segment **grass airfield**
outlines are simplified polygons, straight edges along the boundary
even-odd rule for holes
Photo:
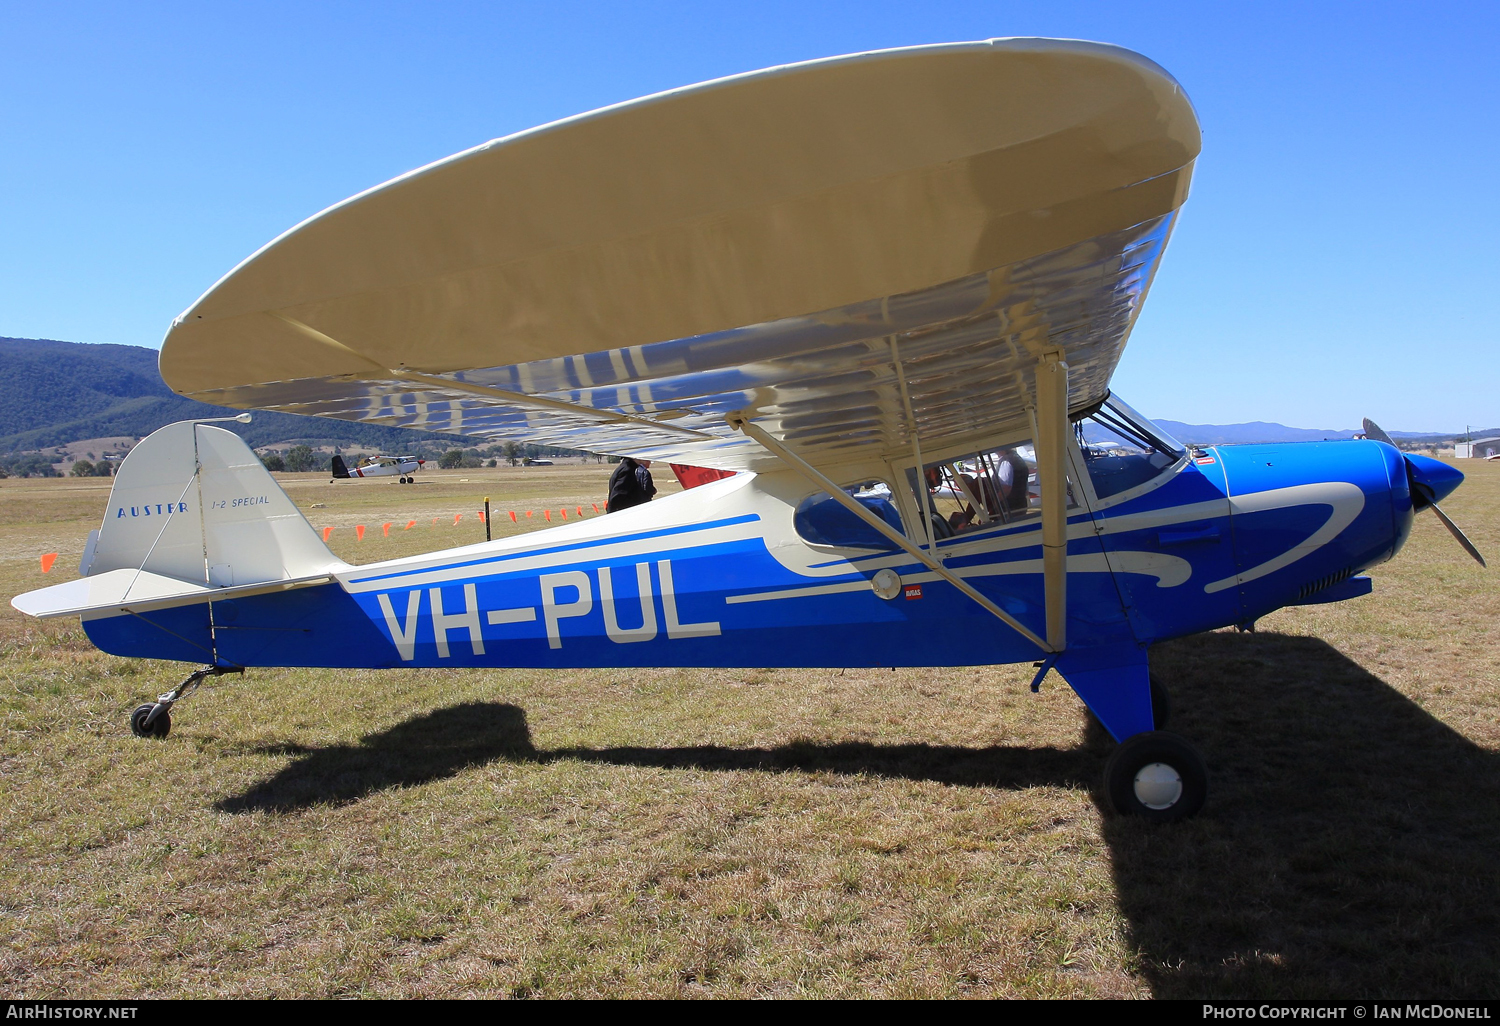
[[[168,741],[135,740],[125,716],[185,675],[183,664],[122,660],[97,652],[73,620],[38,622],[0,609],[0,988],[8,998],[170,996],[1065,996],[1492,997],[1500,982],[1500,586],[1461,551],[1431,514],[1420,515],[1407,549],[1374,572],[1375,594],[1340,605],[1280,610],[1253,633],[1215,632],[1156,647],[1153,666],[1174,694],[1173,728],[1199,745],[1211,772],[1210,802],[1193,822],[1157,829],[1107,813],[1097,782],[1109,748],[1056,677],[1031,696],[1028,666],[929,670],[387,671],[254,670],[218,681],[175,707]],[[602,504],[608,464],[423,473],[415,486],[278,475],[339,556],[360,563],[481,540],[477,511],[490,495],[497,535],[548,525],[540,511]],[[0,480],[0,590],[6,596],[69,578],[109,493],[105,479]],[[1493,561],[1500,560],[1500,465],[1468,460],[1468,481],[1444,507]],[[59,564],[44,577],[37,556],[55,550]]]

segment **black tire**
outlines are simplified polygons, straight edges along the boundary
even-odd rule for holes
[[[170,716],[168,710],[163,710],[148,727],[146,723],[146,719],[155,707],[155,703],[149,703],[138,706],[132,713],[130,719],[130,725],[133,735],[142,738],[166,738],[170,731]]]
[[[1153,710],[1153,721],[1155,730],[1160,731],[1166,728],[1171,716],[1171,705],[1170,694],[1155,675],[1151,674],[1149,679],[1150,685],[1150,692]]]
[[[1183,738],[1163,730],[1134,735],[1118,746],[1106,764],[1104,777],[1106,790],[1116,811],[1158,823],[1175,822],[1189,818],[1201,810],[1207,795],[1207,771],[1197,751]]]

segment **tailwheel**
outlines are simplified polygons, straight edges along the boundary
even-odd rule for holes
[[[130,727],[133,734],[141,738],[166,738],[170,731],[170,715],[166,709],[161,709],[153,719],[152,714],[157,708],[157,703],[146,703],[137,707],[130,716]]]
[[[1134,815],[1153,822],[1175,822],[1190,818],[1201,809],[1207,794],[1207,771],[1197,751],[1182,737],[1163,731],[1151,731],[1127,738],[1112,754],[1105,767],[1105,786],[1112,803],[1121,814]]]
[[[166,738],[170,730],[170,708],[178,701],[197,690],[205,679],[231,673],[243,673],[245,668],[236,666],[212,665],[193,672],[180,684],[158,697],[157,702],[139,705],[130,716],[130,728],[135,736],[143,738]]]

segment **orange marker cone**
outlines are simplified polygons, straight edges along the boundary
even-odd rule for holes
[[[438,521],[438,518],[433,518],[432,521],[432,525],[435,527]]]
[[[544,516],[549,523],[551,519],[551,510],[544,510]]]
[[[355,531],[356,529],[357,540],[362,541],[365,534],[365,525],[356,525]]]
[[[454,514],[454,524],[457,525],[462,518],[463,514]]]
[[[514,522],[518,522],[518,518],[514,510],[509,512],[510,519]]]
[[[409,530],[417,524],[417,520],[410,520],[405,526],[404,530]]]
[[[577,516],[581,518],[584,516],[581,506],[578,506],[576,512]]]
[[[597,515],[600,511],[598,504],[594,502],[593,507],[594,511]]]
[[[563,508],[559,510],[561,516],[565,521],[567,518],[566,508]]]
[[[532,518],[533,516],[533,511],[529,510],[526,513],[527,518]]]
[[[324,528],[322,533],[323,541],[326,543],[334,529],[332,526]]]
[[[388,538],[389,536],[391,526],[392,526],[390,522],[387,522],[382,525],[383,536]]]
[[[40,560],[42,572],[45,573],[49,572],[58,557],[58,553],[53,552],[40,555]]]

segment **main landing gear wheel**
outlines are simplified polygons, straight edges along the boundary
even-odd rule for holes
[[[130,724],[133,735],[142,738],[166,738],[170,731],[170,716],[167,710],[162,709],[148,725],[147,721],[156,707],[156,703],[147,703],[139,706],[131,713]]]
[[[1105,786],[1112,803],[1121,814],[1138,816],[1152,822],[1175,822],[1189,818],[1201,809],[1207,794],[1207,771],[1197,751],[1182,737],[1163,731],[1153,731],[1136,735],[1121,743],[1111,756],[1105,767]]]

